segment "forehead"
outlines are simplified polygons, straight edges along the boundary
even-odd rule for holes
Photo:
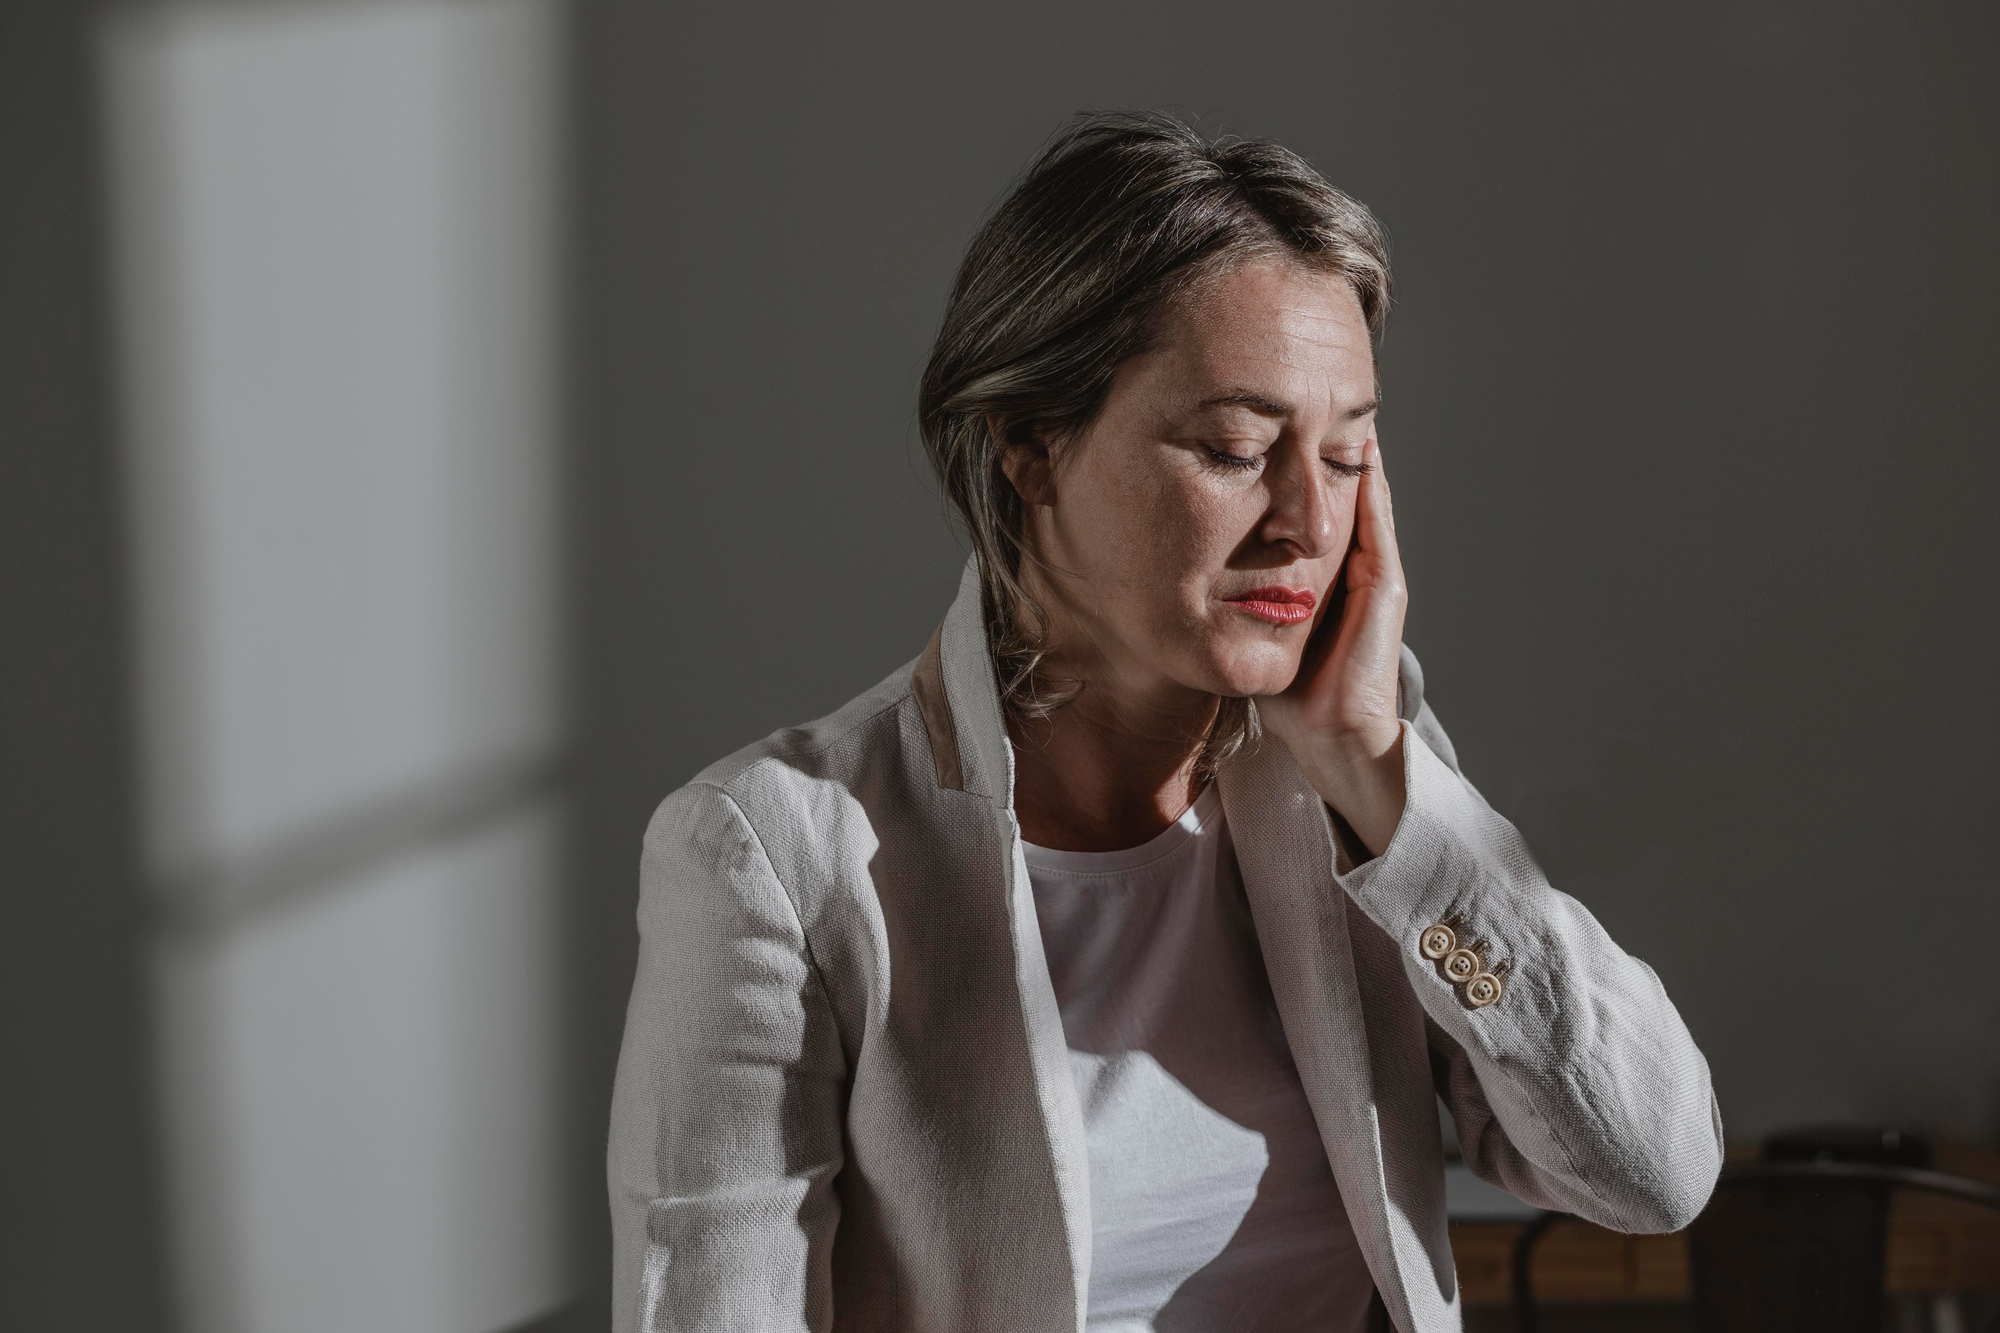
[[[1224,381],[1282,398],[1339,407],[1374,397],[1374,362],[1371,336],[1352,286],[1341,276],[1308,270],[1278,258],[1237,265],[1203,281],[1165,312],[1155,353],[1191,393]]]

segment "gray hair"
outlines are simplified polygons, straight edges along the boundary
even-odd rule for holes
[[[1001,468],[1006,440],[1072,440],[1096,416],[1120,364],[1151,346],[1164,308],[1202,280],[1250,260],[1278,255],[1348,280],[1371,331],[1379,338],[1392,301],[1386,237],[1367,208],[1325,181],[1303,158],[1273,142],[1209,137],[1162,113],[1090,113],[1060,131],[977,233],[960,267],[921,385],[918,422],[929,457],[964,526],[979,568],[988,642],[1003,708],[1016,718],[1043,718],[1076,698],[1077,683],[1046,679],[1045,615],[1024,584],[1023,502]],[[1247,700],[1225,700],[1199,760],[1208,773],[1257,734],[1255,710]]]

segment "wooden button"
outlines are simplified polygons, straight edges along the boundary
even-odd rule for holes
[[[1454,933],[1449,927],[1442,924],[1435,924],[1424,931],[1420,937],[1420,951],[1424,957],[1432,961],[1442,960],[1457,947],[1457,941]]]
[[[1484,971],[1484,965],[1479,955],[1468,948],[1454,948],[1444,959],[1443,968],[1448,979],[1456,984],[1465,984]]]
[[[1484,1008],[1496,1002],[1504,992],[1504,985],[1498,976],[1490,972],[1480,972],[1465,984],[1464,993],[1467,1003],[1474,1008]]]

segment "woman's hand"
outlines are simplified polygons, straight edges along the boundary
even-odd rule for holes
[[[1363,458],[1371,466],[1360,482],[1351,548],[1321,622],[1308,642],[1297,676],[1285,692],[1257,700],[1263,725],[1283,741],[1323,799],[1336,810],[1375,856],[1384,851],[1402,817],[1404,801],[1403,759],[1397,706],[1401,643],[1408,596],[1394,532],[1391,501],[1377,440],[1371,435]]]

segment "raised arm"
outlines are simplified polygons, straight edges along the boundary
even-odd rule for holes
[[[1429,707],[1418,704],[1403,737],[1407,776],[1403,816],[1384,853],[1339,877],[1350,897],[1401,946],[1406,974],[1427,1012],[1434,1078],[1455,1122],[1465,1160],[1474,1173],[1528,1201],[1628,1232],[1661,1232],[1683,1228],[1705,1204],[1721,1166],[1722,1129],[1705,1061],[1651,968],[1618,947],[1581,903],[1549,886],[1513,825],[1492,810],[1456,769],[1451,746]],[[1456,980],[1424,948],[1426,931],[1445,923],[1459,945],[1474,945],[1484,972],[1500,974],[1497,999]]]
[[[1319,626],[1290,689],[1259,704],[1268,726],[1282,738],[1317,791],[1362,845],[1337,877],[1353,901],[1399,946],[1408,978],[1426,1011],[1436,1081],[1456,1121],[1467,1162],[1476,1173],[1523,1198],[1626,1231],[1667,1231],[1684,1226],[1704,1205],[1721,1166],[1721,1127],[1705,1062],[1651,969],[1619,948],[1580,903],[1549,886],[1518,833],[1460,774],[1451,744],[1422,696],[1422,674],[1401,641],[1407,596],[1379,445],[1371,438],[1342,580],[1340,615]]]

